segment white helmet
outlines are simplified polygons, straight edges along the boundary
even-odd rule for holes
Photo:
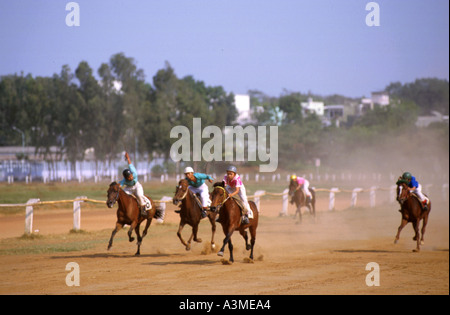
[[[186,167],[184,171],[184,174],[189,173],[194,173],[194,171],[192,167]]]

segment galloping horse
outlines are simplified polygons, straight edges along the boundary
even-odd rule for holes
[[[294,220],[296,217],[298,212],[299,216],[299,221],[301,222],[302,220],[301,207],[307,207],[312,215],[315,217],[315,204],[316,200],[315,193],[314,189],[310,188],[308,189],[311,193],[312,197],[310,201],[308,203],[306,197],[303,191],[303,189],[297,189],[299,184],[295,181],[291,180],[290,182],[289,189],[289,195],[295,203],[296,205],[296,211],[294,216]]]
[[[120,184],[115,182],[111,183],[107,192],[107,199],[106,203],[109,208],[112,208],[116,202],[118,203],[117,218],[116,226],[112,233],[108,246],[108,250],[112,247],[113,239],[116,233],[126,224],[130,225],[130,228],[128,232],[129,241],[133,242],[135,238],[131,236],[134,228],[137,237],[137,249],[136,256],[140,255],[140,248],[142,240],[145,236],[153,218],[159,218],[163,217],[162,209],[157,209],[152,199],[146,196],[150,201],[153,208],[147,211],[147,216],[143,217],[140,213],[139,207],[136,199],[125,192],[120,186]],[[142,236],[140,234],[140,224],[145,220],[147,220]]]
[[[177,234],[182,243],[186,248],[186,250],[190,250],[192,238],[196,242],[202,242],[202,240],[197,237],[199,223],[202,218],[201,216],[202,208],[194,194],[189,188],[189,182],[185,179],[183,179],[178,182],[173,200],[174,205],[178,205],[180,201],[182,202],[180,212],[180,222]],[[214,250],[215,246],[214,239],[216,228],[216,213],[208,211],[207,215],[212,226],[211,248]],[[192,226],[192,233],[187,243],[186,243],[181,234],[183,228],[185,224]]]
[[[400,203],[401,207],[400,211],[402,215],[402,220],[397,233],[394,243],[397,243],[399,239],[401,231],[407,223],[411,222],[413,226],[415,233],[413,240],[417,241],[417,247],[412,251],[416,252],[420,252],[420,244],[424,245],[424,236],[429,214],[431,210],[431,202],[429,202],[428,208],[425,212],[423,209],[420,201],[417,196],[410,192],[406,183],[399,181],[397,184],[397,201]],[[422,234],[421,239],[419,236],[419,227],[421,219],[423,219],[421,234]]]
[[[245,225],[241,223],[241,210],[235,199],[228,197],[227,191],[225,190],[223,182],[219,183],[215,183],[213,192],[211,194],[212,203],[211,208],[212,211],[219,211],[219,222],[221,223],[225,236],[221,250],[217,254],[222,257],[227,243],[230,251],[230,262],[234,262],[233,253],[233,246],[231,241],[231,237],[234,231],[238,230],[245,240],[247,250],[251,250],[249,258],[253,261],[253,251],[256,238],[256,231],[258,224],[258,219],[259,217],[258,210],[254,202],[250,201],[249,204],[253,212],[253,219],[249,219],[250,223]],[[249,229],[251,236],[251,242],[249,245],[246,229]]]

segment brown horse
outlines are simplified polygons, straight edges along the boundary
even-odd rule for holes
[[[397,201],[400,203],[401,207],[400,211],[402,215],[402,220],[397,233],[394,243],[397,243],[399,239],[401,231],[407,223],[411,222],[413,226],[415,233],[414,239],[417,243],[416,249],[412,250],[415,252],[420,252],[420,244],[424,245],[424,236],[429,214],[431,210],[431,202],[429,202],[428,208],[425,212],[420,201],[417,196],[410,192],[406,183],[400,183],[400,180],[397,184]],[[421,219],[423,219],[421,234],[422,234],[420,239],[419,235],[419,227]]]
[[[162,218],[163,214],[160,208],[157,209],[152,199],[147,196],[153,208],[147,211],[147,216],[143,217],[140,213],[139,207],[136,199],[125,192],[120,186],[121,185],[115,182],[111,183],[107,192],[107,199],[106,203],[109,208],[112,208],[116,202],[118,203],[117,218],[116,226],[112,233],[108,246],[108,251],[112,246],[114,235],[126,224],[131,226],[128,232],[129,241],[133,242],[135,238],[131,236],[134,229],[137,236],[137,251],[134,255],[140,255],[140,248],[142,240],[145,236],[153,218]],[[140,224],[145,220],[147,220],[142,236],[140,234]]]
[[[174,205],[178,205],[181,200],[180,219],[179,228],[177,232],[177,235],[184,246],[185,246],[186,250],[190,250],[192,238],[196,242],[202,242],[202,239],[197,237],[198,229],[199,224],[202,218],[202,208],[200,202],[194,194],[189,188],[189,182],[185,179],[183,179],[178,182],[173,200]],[[211,248],[213,251],[215,247],[214,238],[216,227],[216,213],[208,211],[207,216],[211,224],[212,235],[211,240]],[[192,233],[187,243],[183,238],[181,233],[185,224],[192,226]]]
[[[291,180],[289,187],[289,195],[292,199],[293,203],[294,201],[296,205],[296,211],[294,216],[294,220],[296,217],[298,212],[299,216],[299,220],[301,223],[302,219],[301,208],[303,207],[307,207],[314,218],[315,216],[315,204],[316,200],[315,193],[314,189],[310,188],[308,189],[311,193],[312,197],[310,201],[307,201],[307,199],[303,191],[303,189],[297,189],[299,184],[294,180]]]
[[[219,222],[221,223],[225,236],[221,250],[218,253],[219,256],[223,256],[226,243],[230,251],[230,262],[234,262],[233,253],[233,246],[231,241],[231,237],[234,231],[238,230],[245,240],[246,248],[247,250],[251,250],[249,258],[253,261],[253,253],[256,236],[256,231],[258,224],[258,219],[259,217],[258,210],[255,203],[250,201],[249,204],[253,212],[253,219],[249,219],[250,223],[245,225],[241,223],[241,210],[237,203],[233,198],[229,198],[226,190],[225,190],[223,182],[214,184],[214,189],[211,195],[212,202],[211,209],[213,211],[219,211]],[[251,242],[249,245],[246,229],[249,229],[251,236]]]

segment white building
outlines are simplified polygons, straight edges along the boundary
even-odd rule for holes
[[[301,103],[302,111],[303,115],[307,116],[306,115],[314,113],[319,116],[323,116],[324,114],[324,103],[322,102],[314,102],[312,98],[310,97],[309,97],[307,102],[303,102]]]

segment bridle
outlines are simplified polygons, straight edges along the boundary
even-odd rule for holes
[[[113,198],[112,205],[114,205],[117,201],[119,197],[120,193],[120,189],[121,189],[119,185],[119,188],[115,197]]]
[[[222,190],[223,190],[225,196],[222,202],[215,207],[217,207],[217,211],[220,210],[220,209],[224,204],[230,197],[229,197],[228,193],[225,188],[220,186],[216,186],[215,189],[218,188]]]

